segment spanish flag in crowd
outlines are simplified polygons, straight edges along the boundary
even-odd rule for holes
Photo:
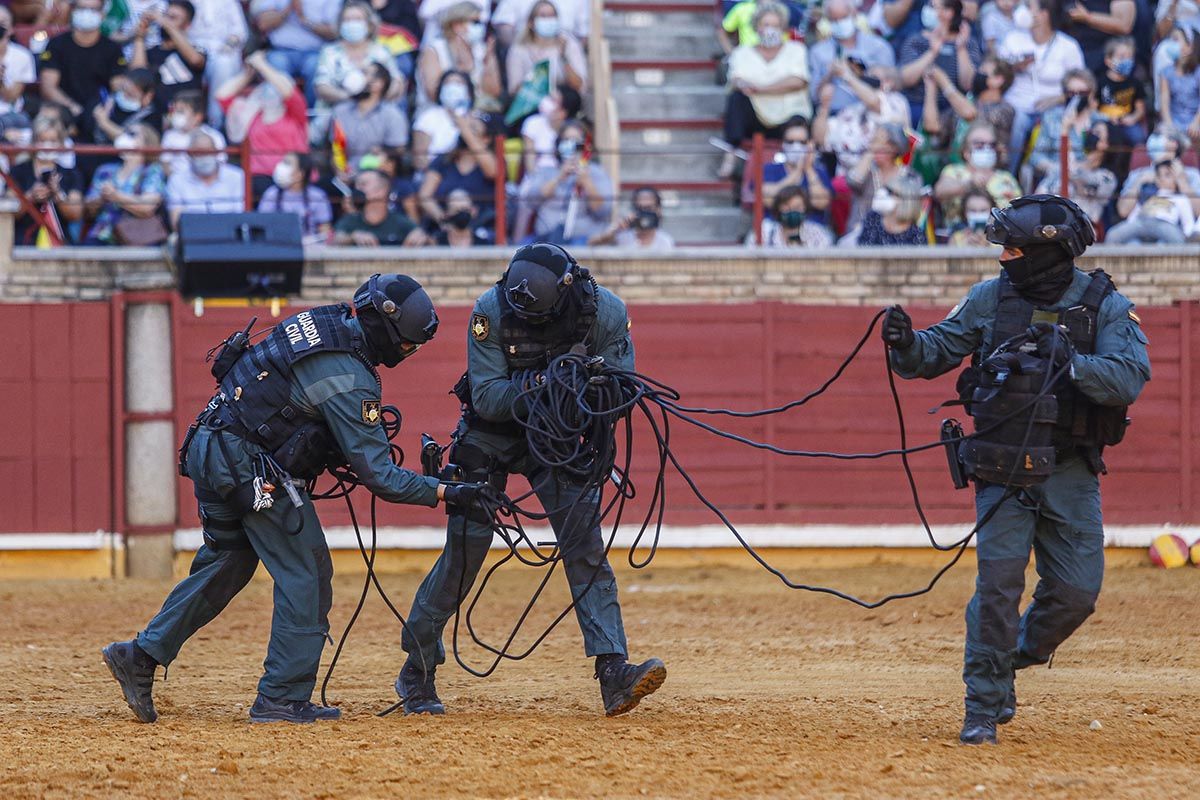
[[[345,131],[339,121],[334,120],[332,124],[330,136],[332,153],[332,160],[336,170],[340,172],[345,172],[347,168],[347,156],[346,151],[347,139]]]
[[[386,47],[393,56],[397,56],[417,50],[418,41],[407,29],[393,25],[381,24],[378,29],[377,40]]]

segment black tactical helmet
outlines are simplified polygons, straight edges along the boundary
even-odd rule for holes
[[[583,277],[576,261],[565,249],[555,244],[537,243],[521,247],[515,252],[505,273],[500,282],[500,287],[516,315],[525,321],[540,322],[548,320],[560,314],[565,306],[572,285]]]
[[[438,318],[431,299],[419,283],[407,276],[396,274],[375,274],[357,290],[353,300],[356,315],[368,343],[384,366],[393,367],[413,353],[417,347],[433,338],[438,326]]]
[[[993,209],[984,233],[989,242],[1012,248],[1024,248],[1038,245],[1059,244],[1072,259],[1081,255],[1095,240],[1093,224],[1080,207],[1071,200],[1055,195],[1041,194],[1016,198],[1006,209]]]

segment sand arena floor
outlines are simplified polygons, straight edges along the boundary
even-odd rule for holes
[[[531,660],[503,665],[494,677],[479,681],[450,664],[438,676],[448,717],[377,718],[372,714],[395,700],[391,685],[399,665],[398,627],[377,598],[370,601],[330,688],[346,717],[334,724],[252,726],[246,721],[268,635],[271,585],[258,579],[188,646],[155,691],[161,721],[151,726],[136,724],[98,656],[101,645],[130,635],[156,610],[170,584],[138,581],[0,582],[4,637],[0,645],[0,797],[572,797],[1153,798],[1200,797],[1195,765],[1200,752],[1200,642],[1194,620],[1200,569],[1111,568],[1097,614],[1057,655],[1053,668],[1025,671],[1018,681],[1021,709],[997,748],[966,748],[955,744],[961,717],[962,608],[970,592],[974,566],[962,564],[930,595],[868,613],[839,601],[788,591],[738,558],[620,573],[627,630],[635,657],[661,656],[670,670],[665,687],[629,716],[605,720],[574,621],[569,619]],[[811,566],[804,577],[870,595],[923,583],[929,565]],[[529,571],[509,571],[497,581],[481,623],[494,635],[518,612],[533,583]],[[343,569],[335,583],[334,633],[341,633],[362,579]],[[387,586],[406,611],[426,556],[384,577]],[[565,588],[557,576],[537,621],[564,607]]]

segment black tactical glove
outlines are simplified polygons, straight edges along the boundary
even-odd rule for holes
[[[1075,354],[1075,347],[1066,329],[1061,326],[1045,321],[1040,321],[1031,325],[1027,332],[1036,344],[1037,353],[1040,358],[1051,360],[1052,367],[1056,370],[1062,367],[1072,360]]]
[[[899,304],[888,308],[881,330],[881,336],[884,342],[891,347],[898,350],[907,350],[915,341],[911,319]]]
[[[443,496],[444,503],[455,505],[465,508],[476,507],[480,506],[480,500],[486,497],[491,488],[487,482],[477,482],[479,483],[446,484]]]

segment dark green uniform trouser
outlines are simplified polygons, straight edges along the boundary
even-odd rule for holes
[[[137,637],[138,644],[164,667],[172,662],[189,637],[217,616],[251,578],[261,560],[274,580],[274,609],[270,639],[258,692],[275,699],[309,700],[314,689],[320,658],[329,630],[328,615],[332,602],[332,564],[322,529],[311,499],[301,492],[305,503],[298,512],[284,491],[277,491],[273,508],[241,515],[229,502],[210,499],[215,495],[228,498],[232,479],[252,480],[249,445],[226,433],[227,450],[233,457],[232,470],[226,466],[210,430],[200,429],[188,450],[188,466],[198,494],[206,499],[198,503],[203,516],[215,522],[206,530],[216,546],[203,545],[193,559],[189,575],[170,592],[160,611]],[[245,535],[223,530],[240,517]],[[298,513],[303,522],[298,534],[288,535],[297,525]]]
[[[583,636],[586,655],[628,654],[615,577],[606,557],[604,540],[597,520],[598,493],[584,495],[581,487],[558,481],[531,461],[523,438],[460,429],[458,443],[474,447],[497,460],[499,471],[526,474],[550,520],[563,558],[563,565],[575,605],[576,618]],[[403,648],[416,662],[434,665],[445,663],[442,631],[462,600],[466,601],[494,537],[490,526],[455,513],[448,517],[446,544],[442,553],[416,593],[402,641]],[[468,476],[467,480],[484,480],[483,475]]]
[[[975,593],[966,610],[966,640],[963,675],[966,688],[966,711],[996,717],[1014,682],[1014,670],[1048,661],[1055,650],[1091,615],[1101,587],[1104,569],[1104,542],[1099,481],[1081,457],[1072,456],[1059,463],[1050,478],[1008,500],[977,533],[978,574]],[[1004,487],[985,483],[976,492],[977,515],[980,519],[1005,495]],[[1019,611],[1031,549],[1035,555],[1039,582],[1023,615]]]

